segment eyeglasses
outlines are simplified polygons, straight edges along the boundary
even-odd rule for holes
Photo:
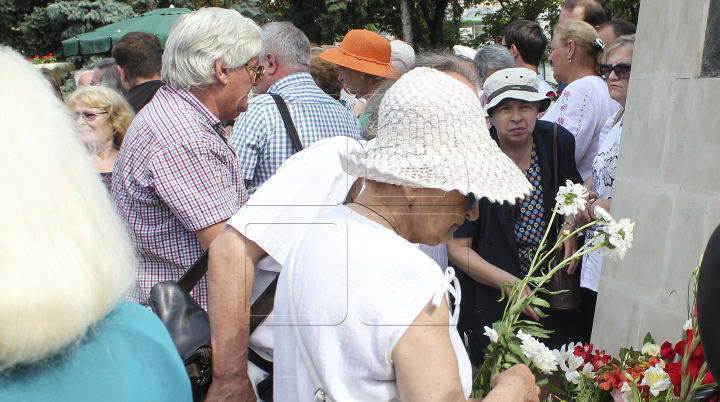
[[[616,75],[619,79],[626,79],[630,77],[631,69],[631,64],[627,63],[620,63],[614,66],[607,64],[601,64],[600,69],[600,74],[603,79],[607,80],[612,72],[614,71]]]
[[[77,120],[81,115],[85,121],[93,121],[96,119],[97,115],[103,114],[107,114],[108,112],[107,111],[97,112],[90,112],[84,111],[80,113],[76,112],[73,113],[73,120]]]
[[[512,45],[510,44],[502,44],[500,45],[510,50]]]
[[[470,203],[467,208],[465,213],[469,213],[470,211],[478,201],[476,197],[475,197],[473,193],[469,193],[466,198],[465,202],[467,202],[468,198],[471,199]]]
[[[260,81],[264,75],[264,66],[253,67],[246,63],[245,65],[254,75],[253,82],[253,86],[257,86]]]

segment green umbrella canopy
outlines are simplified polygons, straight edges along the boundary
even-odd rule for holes
[[[185,8],[164,8],[154,10],[130,19],[111,24],[66,40],[62,42],[64,54],[70,56],[80,54],[94,54],[108,52],[126,33],[138,31],[148,32],[157,35],[163,49],[171,27],[180,15],[191,12]]]

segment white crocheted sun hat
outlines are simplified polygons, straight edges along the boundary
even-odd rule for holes
[[[532,191],[529,181],[512,160],[504,154],[490,136],[487,128],[482,106],[476,93],[460,81],[440,71],[425,67],[418,67],[403,75],[383,96],[379,107],[377,136],[375,146],[369,152],[357,151],[341,151],[342,167],[348,174],[380,182],[413,187],[433,188],[448,191],[457,190],[465,195],[472,193],[479,199],[485,197],[494,202],[508,201],[513,204],[516,198],[523,198]]]

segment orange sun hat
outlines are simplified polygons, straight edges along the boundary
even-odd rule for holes
[[[387,78],[394,78],[399,72],[390,64],[391,52],[391,46],[389,41],[379,34],[363,29],[356,29],[347,33],[341,43],[337,48],[331,49],[319,54],[319,57],[329,62],[358,71]]]

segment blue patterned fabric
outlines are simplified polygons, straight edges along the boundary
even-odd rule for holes
[[[532,192],[519,205],[520,209],[519,218],[514,223],[518,254],[519,259],[522,272],[526,273],[531,265],[532,259],[536,252],[545,230],[544,207],[540,169],[538,162],[538,157],[535,144],[533,144],[531,159],[531,166],[525,173],[527,178],[532,186]]]
[[[270,95],[261,95],[250,100],[248,111],[240,115],[236,121],[229,141],[236,148],[243,170],[246,190],[250,195],[263,183],[272,176],[283,162],[295,152],[276,104]],[[302,145],[305,149],[317,140],[335,136],[346,136],[361,140],[361,128],[357,119],[340,103],[326,94],[317,86],[309,73],[302,72],[289,75],[279,80],[269,88],[268,93],[280,94],[288,107]]]

